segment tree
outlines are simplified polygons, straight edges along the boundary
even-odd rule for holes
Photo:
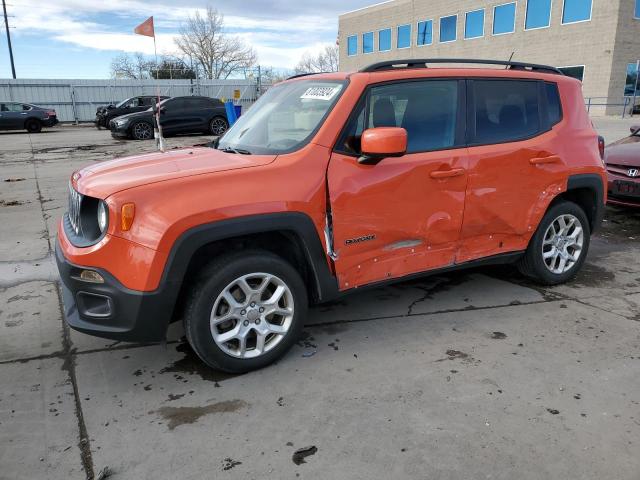
[[[326,45],[322,51],[315,55],[308,52],[304,53],[295,69],[296,74],[307,73],[334,72],[338,71],[338,45]]]
[[[187,21],[182,27],[179,36],[175,41],[177,47],[183,55],[192,59],[200,65],[206,77],[212,79],[225,79],[235,73],[242,71],[255,65],[257,56],[253,48],[245,44],[241,39],[224,33],[224,16],[215,9],[209,6],[204,17],[197,10],[194,16],[190,16]]]
[[[136,53],[130,56],[124,53],[123,53],[113,59],[111,63],[111,74],[113,78],[140,79],[145,79],[150,77],[150,72],[154,66],[154,62],[148,60],[140,53]]]
[[[155,65],[150,73],[151,78],[160,79],[196,79],[196,74],[194,69],[187,65],[182,59],[173,57],[163,56],[156,69]]]

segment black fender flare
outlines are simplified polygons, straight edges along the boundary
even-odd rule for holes
[[[319,301],[327,301],[338,296],[338,284],[329,267],[323,247],[314,224],[309,216],[300,212],[283,212],[245,216],[201,225],[190,229],[181,234],[172,247],[165,266],[161,283],[165,288],[170,285],[169,292],[174,292],[176,296],[185,278],[190,261],[197,250],[204,246],[213,242],[247,235],[271,232],[288,232],[294,234],[299,240],[313,280],[315,292]]]
[[[591,232],[596,231],[600,226],[604,217],[605,211],[605,204],[604,199],[605,187],[601,175],[589,173],[590,174],[578,174],[569,176],[567,183],[567,193],[574,190],[585,189],[592,191],[595,197],[595,201],[591,212],[586,212],[591,220]]]

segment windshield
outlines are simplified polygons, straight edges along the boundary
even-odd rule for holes
[[[306,80],[277,85],[269,89],[233,126],[220,140],[218,148],[222,150],[227,149],[256,154],[279,154],[294,151],[306,144],[318,128],[339,97],[345,86],[345,81],[320,81]]]
[[[131,101],[132,98],[127,98],[116,105],[116,108],[120,108],[127,104],[127,103]]]

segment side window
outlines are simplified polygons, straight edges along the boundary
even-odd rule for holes
[[[360,154],[360,137],[365,129],[380,127],[403,127],[407,132],[408,140],[407,153],[411,153],[449,148],[455,145],[456,122],[458,106],[458,89],[457,80],[431,80],[396,83],[371,88],[364,99],[360,103],[337,144],[337,150],[351,154]]]
[[[23,111],[28,111],[32,110],[32,107],[30,105],[24,104],[21,106]]]
[[[8,104],[7,107],[8,107],[8,111],[15,112],[22,112],[23,110],[23,106],[20,104]]]
[[[538,101],[538,82],[534,81],[502,80],[474,80],[473,84],[475,111],[475,144],[483,144],[515,141],[530,137],[540,131],[540,117]]]
[[[549,124],[552,126],[558,123],[562,120],[562,111],[561,102],[558,89],[557,84],[549,82],[545,83],[545,88],[547,99],[547,106],[549,118]]]
[[[185,109],[186,105],[186,103],[185,99],[173,99],[171,100],[166,102],[165,106],[168,108],[166,109],[172,112],[181,111]]]

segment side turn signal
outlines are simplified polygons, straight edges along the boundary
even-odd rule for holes
[[[131,227],[134,220],[135,214],[135,203],[127,203],[122,205],[121,212],[121,231],[129,231]]]

